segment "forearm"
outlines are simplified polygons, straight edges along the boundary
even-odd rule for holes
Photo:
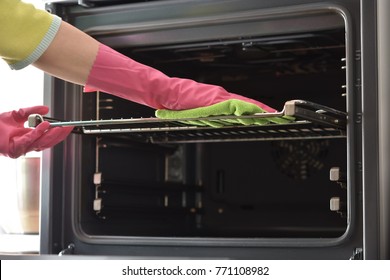
[[[64,22],[58,17],[50,14],[43,10],[36,9],[33,5],[25,3],[19,0],[0,0],[0,57],[4,59],[9,65],[11,69],[19,70],[31,64],[50,74],[72,82],[84,85],[98,50],[98,42],[86,34],[72,26]]]
[[[76,28],[63,21],[53,41],[48,48],[43,54],[33,65],[38,68],[49,74],[57,77],[77,84],[84,85],[86,81],[91,68],[93,64],[98,51],[99,43],[94,39]]]

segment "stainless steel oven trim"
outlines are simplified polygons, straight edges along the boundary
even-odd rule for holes
[[[390,23],[388,12],[390,9],[390,5],[389,1],[379,0],[377,2],[377,39],[378,61],[378,90],[379,136],[379,172],[379,177],[380,181],[379,188],[379,203],[378,207],[379,215],[379,259],[388,259],[390,256],[390,243],[389,239],[390,233],[390,224],[389,220],[390,208],[389,204],[390,198],[390,189],[389,184],[390,180],[389,171],[389,159],[390,149],[389,142],[390,138],[389,121],[389,112],[386,108],[390,101],[389,96],[390,84],[388,78],[390,71],[390,53],[389,49],[390,43],[390,37],[388,31],[388,27]]]

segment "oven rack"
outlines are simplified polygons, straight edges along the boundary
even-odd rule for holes
[[[347,113],[343,112],[312,102],[301,100],[290,100],[285,103],[282,111],[271,113],[262,113],[245,116],[218,116],[198,118],[174,119],[144,118],[139,118],[79,121],[60,121],[38,115],[30,115],[29,120],[29,126],[34,127],[44,120],[50,121],[52,126],[74,126],[74,132],[93,135],[118,135],[122,138],[149,143],[179,143],[249,141],[280,140],[316,139],[337,138],[346,138]],[[267,118],[273,117],[288,117],[295,120],[284,124],[269,123],[264,125],[231,125],[220,127],[190,125],[185,121],[219,121],[228,119]]]

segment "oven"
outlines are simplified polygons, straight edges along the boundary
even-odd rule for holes
[[[381,58],[388,58],[387,41],[377,40],[386,24],[386,1],[311,1],[168,0],[164,1],[64,1],[49,3],[47,9],[107,45],[140,62],[154,67],[169,75],[222,86],[229,91],[255,99],[278,109],[276,115],[294,118],[289,124],[203,126],[197,125],[202,119],[185,121],[156,119],[152,109],[101,92],[83,93],[82,87],[49,76],[45,77],[45,103],[51,107],[51,115],[59,125],[77,124],[75,131],[63,144],[43,153],[41,212],[41,253],[171,258],[298,259],[373,259],[389,257],[389,210],[385,203],[389,196],[386,171],[389,132],[386,127],[387,105],[385,74],[389,67]],[[213,121],[226,123],[227,117]]]

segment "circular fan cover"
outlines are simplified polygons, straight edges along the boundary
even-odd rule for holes
[[[305,180],[313,173],[325,167],[323,161],[327,154],[328,153],[329,141],[325,140],[316,140],[314,141],[280,141],[273,143],[273,155],[276,163],[281,172],[294,179],[298,179]]]

